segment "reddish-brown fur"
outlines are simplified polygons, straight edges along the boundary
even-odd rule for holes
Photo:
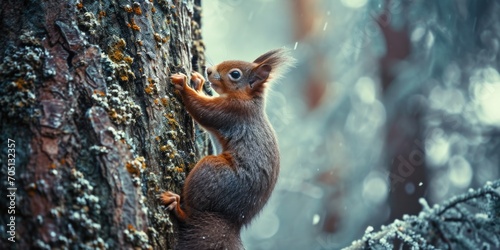
[[[284,50],[273,50],[257,58],[254,62],[228,61],[207,69],[208,79],[219,96],[213,97],[205,95],[202,91],[205,80],[201,74],[194,72],[190,80],[196,85],[194,89],[189,86],[187,76],[182,74],[171,75],[172,84],[180,91],[186,109],[197,122],[216,137],[222,148],[222,154],[203,157],[191,171],[186,179],[182,195],[182,207],[179,195],[171,192],[164,192],[161,196],[161,201],[173,211],[181,222],[179,237],[176,249],[243,249],[240,238],[240,229],[250,222],[266,203],[275,185],[279,169],[279,154],[277,140],[265,113],[265,95],[266,85],[271,79],[279,77],[279,70],[293,62],[286,54]],[[239,75],[232,71],[239,71],[242,77],[230,77]]]

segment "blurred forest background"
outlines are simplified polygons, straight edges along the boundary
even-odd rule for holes
[[[430,205],[435,204],[499,178],[500,142],[500,76],[499,72],[500,28],[500,3],[496,1],[448,0],[442,1],[380,0],[254,0],[215,0],[202,2],[202,27],[208,65],[231,59],[251,60],[269,49],[287,46],[298,61],[296,67],[274,87],[269,96],[268,114],[279,136],[282,161],[280,178],[273,196],[263,212],[244,233],[244,243],[248,249],[337,249],[348,245],[372,226],[376,229],[408,214],[418,214],[422,209],[422,196]]]

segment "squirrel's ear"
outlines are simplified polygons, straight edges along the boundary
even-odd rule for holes
[[[254,68],[250,74],[249,79],[249,84],[252,89],[256,86],[260,86],[264,83],[265,83],[269,76],[272,69],[271,65],[266,64],[262,64],[264,65],[259,65],[255,68]]]

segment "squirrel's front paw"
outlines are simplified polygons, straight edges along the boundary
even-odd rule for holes
[[[191,73],[191,80],[193,83],[193,87],[194,85],[195,90],[199,92],[202,91],[205,81],[204,76],[199,73],[194,71],[194,72]]]
[[[172,83],[176,89],[183,90],[187,85],[187,77],[185,74],[181,73],[177,73],[170,76],[170,78]]]

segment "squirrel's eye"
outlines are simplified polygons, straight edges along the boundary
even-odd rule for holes
[[[228,73],[230,79],[234,81],[236,81],[240,79],[242,75],[242,74],[241,70],[237,69],[232,69],[229,73],[229,75]]]

